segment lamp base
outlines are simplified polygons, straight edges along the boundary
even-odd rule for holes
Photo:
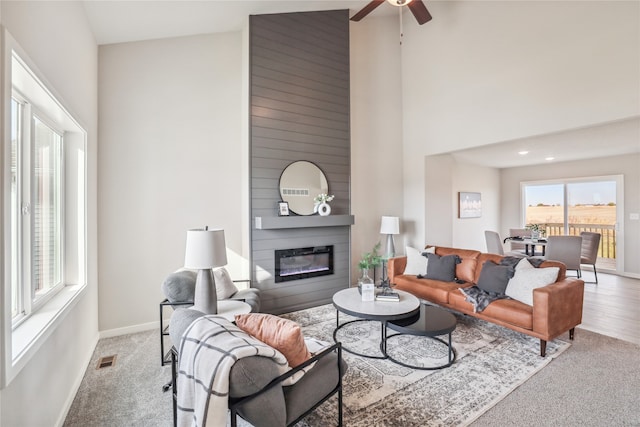
[[[387,258],[393,258],[395,255],[395,251],[393,235],[391,234],[387,234],[386,246],[385,250],[385,254]]]
[[[215,284],[212,269],[202,269],[198,271],[196,281],[194,296],[194,304],[193,308],[206,314],[217,314],[217,297]]]

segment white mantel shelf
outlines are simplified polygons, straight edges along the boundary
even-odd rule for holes
[[[269,229],[283,229],[300,228],[323,227],[349,226],[354,224],[355,220],[354,215],[334,215],[324,216],[315,215],[311,216],[297,216],[265,217],[255,217],[255,228],[264,230]]]

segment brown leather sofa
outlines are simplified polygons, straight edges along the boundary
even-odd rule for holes
[[[398,289],[409,292],[417,297],[456,311],[488,321],[540,339],[540,354],[544,357],[546,353],[546,343],[568,331],[570,340],[574,339],[574,328],[582,322],[584,280],[566,277],[566,268],[564,264],[556,261],[544,261],[539,268],[556,266],[560,269],[555,283],[533,290],[533,307],[513,299],[502,299],[491,302],[483,311],[476,313],[472,304],[465,301],[465,297],[457,288],[470,287],[477,283],[485,260],[490,260],[499,263],[503,256],[471,250],[440,247],[436,247],[435,254],[442,256],[457,254],[462,262],[456,266],[456,276],[465,283],[449,282],[427,279],[419,279],[414,275],[403,275],[407,262],[406,256],[389,259],[388,266],[389,281]]]

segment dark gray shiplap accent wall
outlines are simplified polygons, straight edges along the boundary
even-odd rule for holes
[[[281,172],[293,161],[304,160],[315,162],[324,172],[329,182],[329,193],[336,196],[331,204],[332,214],[350,214],[350,174],[349,29],[348,10],[250,16],[250,65],[251,229],[252,285],[261,289],[262,311],[277,314],[330,302],[333,293],[348,286],[350,281],[350,230],[349,226],[261,230],[255,228],[254,217],[277,216],[277,203],[280,199],[278,184]],[[334,244],[334,275],[279,283],[274,282],[274,250]]]

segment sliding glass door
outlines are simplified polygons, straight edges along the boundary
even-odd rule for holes
[[[522,213],[524,224],[541,224],[547,235],[579,235],[584,231],[600,233],[601,239],[597,265],[598,269],[621,270],[618,260],[624,259],[618,249],[622,247],[619,237],[623,236],[622,229],[622,176],[607,176],[567,180],[559,180],[540,182],[527,182],[522,184],[523,209]]]

